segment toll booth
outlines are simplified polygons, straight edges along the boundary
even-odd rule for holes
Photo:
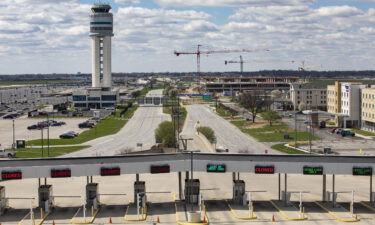
[[[334,207],[336,207],[337,203],[337,193],[335,192],[326,191],[326,199],[325,197],[326,201],[331,202],[332,202]]]
[[[246,191],[245,182],[242,180],[233,180],[233,202],[236,204],[244,205],[247,204]]]
[[[4,186],[0,186],[0,214],[3,214],[7,208],[8,206],[8,200],[9,199],[5,198],[5,188]]]
[[[185,179],[185,203],[188,204],[197,204],[199,203],[200,187],[200,183],[199,179]]]
[[[53,192],[52,185],[40,185],[38,189],[39,203],[39,207],[43,209],[44,212],[50,212],[54,204],[53,197]]]
[[[291,192],[286,192],[286,193],[285,195],[285,191],[281,191],[281,198],[284,203],[288,205],[290,204],[291,196]]]
[[[145,193],[146,193],[145,181],[135,181],[134,184],[134,203],[138,202],[137,201],[137,194],[142,193],[145,195],[145,199],[146,197]]]
[[[95,209],[97,209],[99,205],[99,198],[98,187],[98,183],[88,183],[86,186],[86,206],[88,207],[92,207]]]

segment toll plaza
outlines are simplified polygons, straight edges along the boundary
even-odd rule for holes
[[[75,224],[140,222],[175,221],[182,223],[197,223],[204,224],[215,221],[221,215],[225,215],[229,222],[244,220],[307,220],[316,216],[308,211],[314,207],[324,214],[326,219],[334,219],[343,221],[360,222],[362,214],[374,216],[368,212],[373,208],[372,171],[375,160],[371,157],[319,157],[234,154],[177,153],[178,154],[160,154],[105,157],[93,157],[61,159],[8,160],[0,161],[3,185],[0,189],[0,204],[3,214],[0,221],[10,221],[6,214],[13,215],[15,201],[22,201],[24,206],[32,199],[31,207],[24,207],[15,220],[24,225],[32,218],[38,223],[51,224],[55,221],[63,221]],[[19,182],[30,182],[34,194],[27,196],[18,196],[8,188],[8,183],[15,186]],[[352,180],[360,180],[366,187],[360,192],[348,189],[341,183],[350,178]],[[314,188],[294,184],[301,178],[314,181]],[[74,191],[63,189],[71,180],[77,181]],[[357,192],[362,196],[360,202],[357,199]],[[263,180],[271,183],[262,185]],[[61,218],[60,214],[70,215]],[[365,191],[368,197],[363,198]],[[122,187],[116,190],[116,186]],[[70,203],[64,205],[64,201]]]

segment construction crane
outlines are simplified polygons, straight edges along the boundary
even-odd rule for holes
[[[233,63],[239,63],[240,65],[240,71],[242,75],[243,71],[243,64],[246,63],[250,63],[250,61],[244,61],[241,55],[240,56],[239,55],[240,59],[239,61],[227,60],[224,61],[225,65]],[[255,62],[262,63],[266,61],[264,61],[255,60],[251,62]],[[293,59],[292,61],[286,61],[285,62],[289,62],[294,63]],[[273,62],[274,62],[274,60],[270,60]],[[283,61],[281,61],[283,62],[285,61]]]
[[[304,82],[308,82],[311,78],[311,75],[308,76],[306,72],[313,70],[311,69],[319,68],[323,68],[323,65],[319,65],[307,66],[305,64],[305,60],[303,60],[301,61],[301,65],[302,66],[298,67],[298,71],[300,71],[301,72],[303,77],[304,77]]]
[[[232,53],[247,52],[251,52],[266,51],[270,51],[267,49],[256,49],[250,50],[246,49],[232,50],[228,50],[210,51],[201,51],[200,48],[203,45],[197,45],[197,50],[194,52],[180,52],[174,51],[174,53],[176,56],[185,55],[196,55],[197,57],[197,73],[200,73],[200,56],[202,55],[206,55],[220,53]]]

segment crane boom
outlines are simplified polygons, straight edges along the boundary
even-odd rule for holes
[[[197,72],[200,73],[200,55],[204,54],[206,55],[220,53],[232,53],[247,52],[251,52],[266,51],[270,51],[267,49],[251,49],[253,50],[246,49],[228,50],[219,50],[213,51],[215,50],[209,51],[201,51],[200,48],[203,45],[197,45],[197,51],[193,52],[182,52],[174,51],[174,53],[176,56],[185,55],[196,55],[197,57]]]

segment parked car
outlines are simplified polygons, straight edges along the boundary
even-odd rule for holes
[[[5,149],[0,149],[0,157],[5,157],[12,158],[16,156],[16,152],[14,151],[5,151]]]
[[[87,121],[82,123],[81,123],[77,126],[80,128],[92,128],[96,125],[95,124]]]
[[[55,121],[50,125],[53,126],[61,126],[67,124],[64,122],[59,122]]]
[[[73,136],[78,136],[80,134],[78,132],[72,131],[67,131],[69,132],[65,132],[68,133],[75,135]]]
[[[14,113],[10,114],[3,116],[3,119],[14,119],[18,117],[18,114]]]
[[[347,130],[342,130],[341,133],[342,137],[349,136],[350,136],[354,137],[355,135],[355,133],[351,131]]]
[[[73,138],[79,135],[77,134],[79,133],[72,131],[68,131],[64,133],[59,136],[61,139],[68,139]]]
[[[76,137],[74,134],[66,132],[66,133],[61,134],[59,137],[62,139],[71,139]]]
[[[29,130],[40,129],[41,127],[35,124],[34,125],[28,126],[27,129]]]
[[[341,128],[339,128],[335,130],[336,135],[337,134],[342,134],[340,133],[344,130]]]

